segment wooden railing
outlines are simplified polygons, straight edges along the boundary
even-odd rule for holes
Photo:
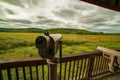
[[[15,60],[5,61],[1,61],[0,64],[0,80],[43,80],[41,79],[45,80],[46,79],[45,76],[47,75],[46,72],[44,72],[49,70],[47,70],[49,68],[46,68],[46,70],[45,70],[45,68],[47,64],[45,60],[43,60],[38,57],[39,58],[31,58],[21,59]]]
[[[55,80],[89,80],[89,79],[101,74],[103,74],[109,72],[108,65],[109,60],[108,60],[103,57],[101,52],[97,51],[95,52],[87,53],[72,55],[67,55],[62,57],[57,63],[57,79]],[[21,59],[6,61],[0,61],[0,80],[49,80],[48,74],[49,76],[49,69],[46,60],[39,59],[41,58],[39,57],[35,58],[29,58]]]
[[[98,52],[87,53],[75,55],[71,55],[63,57],[60,62],[60,64],[63,66],[60,68],[59,79],[60,80],[84,80],[82,79],[86,80],[90,80],[89,79],[98,75],[103,74],[109,72],[108,65],[109,60],[105,59],[102,55],[102,53],[97,51]]]

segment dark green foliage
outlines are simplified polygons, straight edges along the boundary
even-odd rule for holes
[[[13,28],[15,29],[11,28],[0,28],[0,32],[20,32],[18,33],[22,32],[20,33],[24,32],[29,33],[29,32],[38,33],[42,33],[44,31],[42,29],[32,28],[24,28],[26,29],[22,28],[18,29]]]
[[[17,29],[13,28],[0,28],[0,32],[25,32],[29,33],[27,32],[38,33],[42,33],[47,31],[51,33],[61,33],[68,34],[72,33],[79,34],[86,34],[87,33],[88,34],[93,33],[95,32],[91,32],[86,30],[75,29],[61,28],[47,29],[31,28],[21,28]]]
[[[56,33],[69,34],[80,34],[85,35],[83,34],[97,35],[120,35],[120,33],[109,33],[97,32],[93,32],[85,30],[79,29],[63,28],[58,28],[50,29],[46,29],[32,28],[17,28],[19,29],[13,28],[0,28],[0,32],[13,32],[17,33],[15,32],[24,33],[43,33],[47,31],[51,33]]]

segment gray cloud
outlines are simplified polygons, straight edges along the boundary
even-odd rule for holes
[[[61,9],[63,10],[55,11],[54,12],[55,15],[60,17],[63,18],[67,19],[71,19],[75,17],[75,12],[73,10],[69,9]]]
[[[95,6],[91,4],[86,3],[78,0],[58,0],[60,1],[52,0],[1,0],[0,3],[0,27],[5,27],[18,28],[31,27],[44,28],[42,29],[49,28],[57,28],[55,27],[64,28],[69,28],[84,29],[101,32],[99,31],[106,32],[120,32],[120,12],[118,12],[110,10]]]

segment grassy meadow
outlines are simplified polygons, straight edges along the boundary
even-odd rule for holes
[[[28,57],[39,56],[36,48],[35,47],[35,40],[37,36],[42,35],[44,34],[38,33],[18,33],[4,32],[0,32],[0,59],[4,59],[19,58]],[[120,49],[120,36],[118,35],[87,35],[83,34],[85,35],[75,34],[63,34],[63,39],[62,37],[63,43],[63,55],[66,54],[72,54],[92,51],[96,50],[97,45],[98,46],[102,46],[107,47],[113,49]]]

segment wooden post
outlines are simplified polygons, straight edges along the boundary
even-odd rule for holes
[[[90,80],[92,76],[93,67],[94,65],[94,61],[95,57],[93,56],[92,58],[92,55],[89,59],[88,68],[88,78],[87,76],[88,79],[86,80]]]
[[[62,56],[62,41],[60,39],[59,44],[59,62],[61,62]],[[60,67],[59,72],[60,70],[59,76],[59,80],[61,80],[62,68],[62,63],[60,63]]]
[[[0,72],[0,80],[3,80],[2,71],[1,69]]]
[[[62,57],[62,41],[59,41],[59,59],[63,58]]]

